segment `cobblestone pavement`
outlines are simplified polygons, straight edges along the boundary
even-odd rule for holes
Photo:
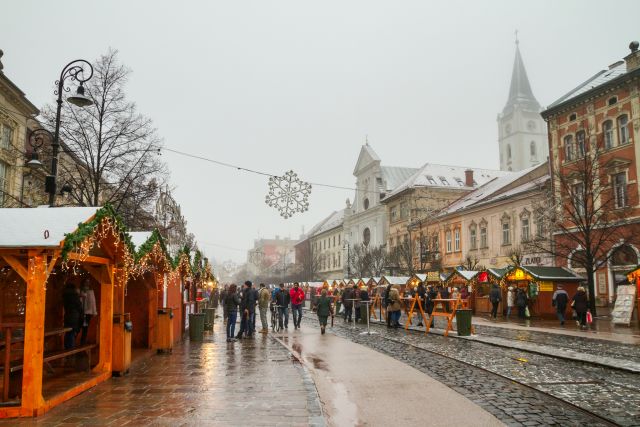
[[[109,380],[57,407],[35,421],[26,419],[0,421],[0,425],[45,425],[188,426],[236,426],[245,425],[278,426],[323,426],[324,422],[319,401],[315,387],[308,374],[299,363],[292,361],[289,351],[274,339],[264,335],[227,344],[220,323],[213,334],[206,333],[204,343],[193,343],[188,340],[174,348],[172,355],[156,355],[135,365],[130,375]]]
[[[640,375],[618,371],[607,368],[473,342],[434,335],[425,336],[419,333],[407,333],[403,330],[389,330],[385,327],[375,326],[376,335],[359,335],[364,329],[361,325],[355,331],[338,320],[334,332],[401,360],[443,382],[481,406],[508,425],[600,425],[597,421],[577,409],[562,405],[556,400],[537,391],[546,393],[595,413],[621,425],[640,425],[640,393],[638,386]],[[526,384],[535,390],[514,383],[513,381]],[[491,372],[507,377],[502,379]],[[475,369],[468,364],[487,370]]]
[[[476,325],[476,333],[482,335],[496,336],[496,337],[564,348],[583,353],[599,356],[605,356],[615,358],[626,359],[640,364],[640,348],[636,345],[618,343],[607,340],[603,340],[585,337],[579,337],[548,333],[533,331],[519,330],[503,328],[496,326],[482,326]]]

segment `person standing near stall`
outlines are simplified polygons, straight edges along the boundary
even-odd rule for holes
[[[369,310],[369,304],[365,302],[371,301],[369,296],[367,287],[363,286],[360,291],[359,298],[361,302],[360,305],[360,314],[362,322],[366,324],[367,323],[367,319],[370,315]]]
[[[83,315],[81,331],[82,332],[80,344],[82,345],[86,344],[89,326],[92,318],[98,314],[96,300],[94,291],[90,288],[90,279],[84,279],[80,293],[80,295],[83,305]]]
[[[232,284],[227,287],[225,285],[225,290],[222,294],[224,298],[222,302],[225,315],[227,316],[226,321],[226,326],[227,342],[231,342],[235,340],[234,336],[238,307],[240,303],[240,298],[237,292],[236,284]]]
[[[499,304],[502,299],[501,292],[499,287],[497,284],[493,284],[489,294],[489,299],[492,305],[491,318],[496,319],[497,317],[497,313]]]
[[[588,308],[588,298],[584,287],[581,286],[576,289],[578,290],[572,299],[572,306],[576,313],[578,318],[578,322],[581,329],[587,329],[586,320]]]
[[[526,318],[526,312],[528,300],[527,296],[524,290],[520,288],[518,288],[516,293],[515,302],[518,309],[518,317],[522,319]]]
[[[64,323],[64,328],[70,328],[72,329],[64,334],[64,346],[65,350],[71,349],[75,347],[75,339],[81,328],[82,324],[83,310],[83,306],[78,289],[76,287],[73,283],[68,282],[63,291]]]
[[[426,304],[427,294],[424,282],[420,282],[418,285],[417,289],[417,293],[419,297],[419,303],[424,311],[426,312]],[[422,316],[419,316],[419,322],[417,326],[424,326]]]
[[[392,318],[394,328],[400,328],[399,320],[401,315],[401,304],[399,291],[396,287],[392,287],[390,291],[389,296],[390,303],[387,308],[387,316]]]
[[[507,298],[507,310],[506,317],[508,320],[511,314],[512,310],[512,309],[515,305],[515,295],[514,288],[511,286],[508,287]]]

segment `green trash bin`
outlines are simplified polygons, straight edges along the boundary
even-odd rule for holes
[[[204,330],[205,314],[197,313],[199,314],[189,314],[189,334],[190,340],[195,341],[203,341],[204,335]]]
[[[215,308],[205,308],[203,311],[205,315],[205,320],[204,325],[205,329],[210,331],[213,330],[215,315]]]
[[[457,309],[456,312],[456,318],[457,330],[458,336],[471,336],[472,314],[472,309]]]

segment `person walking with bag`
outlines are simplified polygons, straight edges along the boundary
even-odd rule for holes
[[[293,319],[294,323],[294,328],[299,330],[302,316],[302,305],[304,301],[305,297],[304,291],[299,287],[299,282],[294,282],[294,285],[290,292]]]
[[[327,322],[329,315],[333,316],[333,308],[331,302],[332,298],[327,296],[327,290],[322,288],[321,294],[317,302],[317,308],[316,313],[318,317],[320,325],[321,330],[321,334],[325,334]]]
[[[511,285],[508,289],[507,296],[507,311],[506,318],[509,319],[512,312],[512,310],[515,305],[515,294],[514,289]]]
[[[581,329],[586,329],[588,305],[588,298],[584,287],[581,286],[577,288],[577,291],[572,300],[572,307],[576,312],[579,324]]]
[[[528,299],[526,294],[524,290],[519,288],[516,293],[515,301],[518,309],[518,317],[523,319],[526,318],[526,312]]]
[[[391,329],[392,323],[392,317],[389,311],[389,308],[392,302],[390,296],[392,288],[392,284],[389,284],[386,289],[384,295],[384,302],[386,315],[387,327]]]

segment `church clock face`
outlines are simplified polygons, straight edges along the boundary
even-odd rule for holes
[[[527,123],[527,127],[529,131],[534,131],[536,127],[536,125],[534,121],[530,121]]]

